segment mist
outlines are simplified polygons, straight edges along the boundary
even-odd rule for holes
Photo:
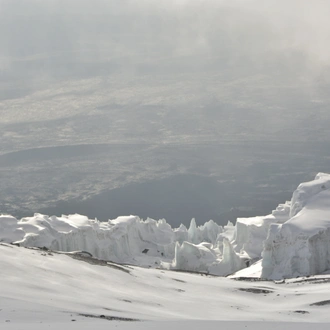
[[[112,217],[120,212],[139,212],[141,216],[165,217],[168,213],[174,224],[181,221],[173,215],[176,211],[186,223],[193,216],[213,217],[220,223],[257,212],[268,212],[290,195],[296,184],[309,179],[318,171],[327,171],[329,132],[330,44],[329,1],[317,0],[266,1],[258,0],[170,0],[99,0],[95,1],[79,0],[0,0],[0,168],[3,179],[0,211],[21,214],[42,209],[59,213],[58,202],[68,212],[80,211],[78,205],[105,192],[108,199],[116,200],[109,209],[106,202],[90,205],[90,216]],[[141,184],[141,196],[150,196],[136,208],[130,208],[137,193],[135,184]],[[160,190],[159,181],[173,198],[162,204],[164,196],[153,193]],[[248,202],[237,197],[241,188],[244,184]],[[205,198],[205,203],[189,212],[189,199],[193,205]],[[185,190],[176,189],[174,179],[178,174]],[[145,188],[147,183],[154,182],[154,188]],[[96,211],[104,208],[100,216]],[[261,194],[266,200],[260,203]],[[262,191],[257,187],[269,187]]]
[[[325,67],[329,65],[329,46],[327,41],[330,33],[327,14],[330,6],[327,1],[269,1],[211,1],[111,1],[99,0],[92,3],[85,1],[15,1],[1,1],[1,67],[4,74],[10,77],[34,76],[39,73],[41,77],[54,78],[77,76],[91,76],[108,75],[115,72],[124,72],[134,75],[152,74],[156,73],[203,72],[210,70],[219,73],[230,71],[231,76],[255,73],[284,74],[283,79],[291,75],[314,77],[321,73]]]

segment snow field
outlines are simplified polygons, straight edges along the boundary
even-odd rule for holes
[[[70,324],[70,329],[72,323],[87,324],[91,322],[104,323],[109,327],[117,324],[116,319],[123,320],[141,320],[133,323],[137,326],[148,325],[148,321],[166,321],[175,320],[179,322],[187,320],[217,320],[253,322],[257,321],[280,322],[329,322],[328,305],[321,302],[329,300],[330,280],[329,275],[290,281],[278,284],[268,281],[241,281],[220,277],[215,277],[196,274],[142,268],[134,266],[106,265],[91,264],[87,260],[76,260],[69,255],[34,249],[1,244],[0,248],[1,266],[0,299],[0,324],[18,329],[23,325],[29,324],[36,327],[47,324]],[[115,318],[111,323],[107,318]]]

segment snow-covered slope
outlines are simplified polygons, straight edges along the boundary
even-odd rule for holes
[[[271,282],[239,281],[221,277],[204,276],[197,274],[143,268],[102,262],[81,255],[57,253],[35,249],[18,247],[0,243],[1,274],[0,289],[0,327],[6,329],[47,329],[49,325],[66,328],[75,328],[79,323],[79,329],[91,328],[93,321],[98,328],[122,327],[123,323],[119,324],[107,321],[123,320],[155,321],[176,320],[176,329],[185,320],[212,320],[241,321],[241,328],[250,327],[251,321],[285,322],[330,322],[329,314],[324,312],[327,308],[328,292],[330,288],[330,276],[326,275],[313,278],[288,281],[282,285]],[[142,326],[134,321],[134,328]],[[325,329],[324,325],[318,324],[318,328]],[[149,322],[141,322],[146,328]],[[288,328],[285,323],[281,327]],[[208,327],[204,322],[202,327]]]
[[[313,181],[301,184],[294,193],[291,201],[280,205],[270,215],[237,219],[236,225],[229,223],[226,227],[221,227],[211,220],[202,226],[197,227],[194,218],[191,222],[189,229],[182,225],[174,230],[165,220],[156,221],[152,219],[143,220],[136,216],[125,216],[106,222],[100,222],[77,214],[59,217],[39,214],[19,220],[11,216],[5,215],[0,216],[0,242],[13,243],[27,247],[45,247],[51,250],[62,251],[86,251],[99,259],[147,267],[201,272],[216,275],[228,275],[237,272],[234,276],[259,276],[270,279],[276,279],[317,274],[330,268],[330,174],[319,173]],[[263,260],[251,268],[239,271],[262,259]]]

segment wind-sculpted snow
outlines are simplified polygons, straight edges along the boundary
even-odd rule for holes
[[[234,276],[259,276],[269,279],[317,274],[330,269],[330,174],[319,173],[313,181],[301,184],[293,194],[292,201],[281,204],[270,215],[237,219],[236,226],[229,222],[227,226],[221,227],[211,220],[199,227],[193,219],[188,230],[183,224],[178,228],[172,228],[164,219],[156,221],[152,219],[143,220],[136,216],[125,216],[106,222],[90,219],[79,214],[58,217],[39,214],[19,220],[9,215],[0,215],[0,242],[13,243],[28,247],[45,247],[52,250],[65,251],[86,251],[99,259],[148,267],[158,267],[175,270],[193,271],[225,276],[237,272]],[[254,263],[253,267],[241,270]]]

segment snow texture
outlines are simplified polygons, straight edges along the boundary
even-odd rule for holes
[[[302,329],[299,324],[313,322],[313,329],[327,329],[330,318],[327,312],[329,304],[330,275],[326,275],[287,280],[284,285],[280,283],[253,281],[239,281],[222,277],[204,276],[183,272],[174,272],[156,269],[149,269],[133,266],[121,265],[93,260],[87,257],[75,258],[76,254],[58,253],[35,248],[24,248],[0,243],[1,276],[0,287],[0,329],[60,329],[89,329],[93,327],[99,329],[129,327],[136,329],[152,327],[149,321],[174,321],[173,329],[191,329],[210,328],[205,321],[240,321],[240,324],[230,323],[217,323],[217,328],[244,329]],[[269,327],[266,322],[279,322],[277,327]],[[166,329],[166,322],[152,328]],[[187,320],[191,320],[190,324],[192,328],[188,326]],[[259,327],[252,326],[259,321]],[[211,328],[216,329],[215,323]]]
[[[235,276],[260,276],[267,279],[277,279],[318,274],[330,269],[330,174],[319,173],[313,181],[301,184],[293,194],[292,200],[278,206],[270,215],[247,218],[238,218],[235,226],[229,222],[227,226],[221,227],[211,220],[199,227],[193,218],[188,229],[183,225],[174,229],[163,219],[156,221],[152,219],[143,220],[136,216],[122,216],[104,223],[78,214],[58,217],[39,214],[19,220],[9,215],[0,215],[0,242],[13,243],[27,247],[45,247],[51,250],[68,252],[77,251],[86,251],[96,258],[126,264],[148,267],[199,272],[225,276],[236,272]],[[255,263],[259,262],[249,269],[241,270]]]

